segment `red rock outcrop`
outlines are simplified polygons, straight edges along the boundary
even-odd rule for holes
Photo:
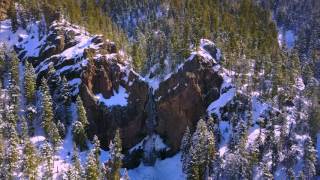
[[[171,147],[171,151],[175,152],[179,150],[181,139],[186,128],[188,126],[192,129],[195,127],[197,122],[201,116],[205,114],[208,105],[219,97],[221,85],[223,81],[222,77],[220,76],[213,70],[214,62],[205,60],[202,56],[197,55],[191,60],[186,62],[182,68],[177,73],[172,75],[169,79],[161,83],[159,88],[156,92],[157,105],[158,121],[157,131],[161,136],[165,138],[167,144]]]
[[[147,84],[138,78],[140,77],[131,71],[130,70],[128,77],[128,82],[132,82],[130,85],[122,79],[127,76],[126,72],[120,70],[120,68],[117,64],[116,58],[114,61],[99,59],[101,60],[90,60],[86,69],[84,69],[82,77],[83,84],[82,82],[80,93],[87,111],[87,115],[90,123],[90,128],[89,132],[91,137],[95,134],[100,138],[103,147],[108,147],[108,143],[113,137],[116,129],[119,128],[123,143],[123,148],[126,149],[130,148],[139,142],[143,137],[145,133],[145,124],[146,114],[144,110],[144,106],[147,100],[148,88]],[[124,87],[129,94],[127,106],[121,106],[107,107],[98,103],[93,95],[100,93],[106,98],[110,98],[114,92],[118,90],[119,86]]]
[[[114,43],[106,40],[101,36],[90,36],[85,35],[75,27],[67,23],[63,22],[54,25],[50,27],[50,33],[46,38],[45,42],[39,46],[39,57],[24,57],[27,53],[22,46],[16,46],[16,50],[19,51],[20,58],[32,62],[35,67],[38,74],[38,82],[44,76],[48,76],[48,66],[51,65],[56,69],[58,75],[63,76],[70,80],[77,78],[78,86],[73,87],[72,93],[75,97],[79,93],[84,103],[90,125],[88,133],[90,138],[97,134],[101,142],[103,148],[107,148],[110,140],[113,138],[116,128],[120,129],[124,149],[128,149],[134,146],[144,138],[147,132],[146,120],[147,118],[146,105],[148,101],[149,86],[141,77],[128,67],[128,64],[123,60]],[[155,108],[157,119],[156,132],[162,136],[171,149],[171,153],[176,153],[179,149],[181,138],[187,126],[193,129],[200,117],[206,113],[206,109],[208,105],[219,97],[220,89],[223,79],[213,68],[215,61],[206,59],[199,54],[195,54],[191,59],[187,60],[181,68],[169,78],[160,83],[159,87],[155,92],[154,96],[156,103]],[[107,99],[114,95],[122,86],[128,94],[127,105],[123,106],[118,105],[109,107],[99,102],[95,95],[100,94]],[[210,53],[213,54],[217,52],[214,46],[209,46]],[[51,89],[56,86],[50,86]]]

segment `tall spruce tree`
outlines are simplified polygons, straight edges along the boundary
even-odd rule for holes
[[[73,172],[75,177],[75,179],[79,179],[83,178],[83,168],[80,161],[79,156],[78,149],[75,144],[73,145],[74,149],[73,147],[72,161],[73,169],[71,169],[75,172]]]
[[[6,178],[11,179],[15,179],[15,178],[14,174],[18,167],[19,159],[20,159],[19,152],[19,143],[18,145],[19,139],[17,133],[15,129],[16,128],[11,128],[10,136],[8,140],[8,146],[6,150],[6,169],[7,175],[6,173]]]
[[[73,136],[73,140],[77,147],[78,146],[80,150],[81,151],[85,150],[89,147],[87,147],[86,139],[87,141],[87,136],[84,128],[81,122],[79,121],[75,121],[77,122],[74,122],[72,129]]]
[[[86,174],[86,179],[94,180],[98,180],[100,177],[100,171],[99,164],[96,159],[94,151],[91,150],[88,156],[86,166],[86,172],[85,170]]]
[[[54,152],[52,147],[50,143],[46,141],[42,146],[41,150],[41,154],[44,162],[44,173],[42,177],[45,179],[53,179],[53,154]]]
[[[41,89],[42,97],[42,111],[43,109],[42,115],[42,119],[41,117],[42,123],[41,122],[42,126],[43,127],[45,132],[48,136],[52,142],[54,146],[58,145],[61,141],[61,138],[59,134],[59,131],[54,121],[53,109],[52,104],[52,100],[51,96],[49,92],[49,87],[48,89],[47,83],[45,79],[42,79]]]
[[[28,140],[25,142],[24,151],[23,149],[24,157],[24,173],[25,177],[31,180],[35,180],[38,176],[37,175],[37,169],[40,163],[40,160],[36,149],[32,143]]]
[[[82,123],[80,124],[82,124],[84,129],[87,130],[89,123],[87,119],[86,111],[83,105],[83,103],[80,96],[78,96],[77,99],[77,107],[78,117],[78,121]]]
[[[25,77],[24,75],[25,81],[24,83],[25,87],[25,93],[27,101],[30,104],[34,103],[35,98],[36,86],[36,77],[34,69],[32,65],[32,64],[27,61],[26,60],[25,67]]]
[[[110,157],[111,155],[110,162],[110,166],[111,170],[109,178],[111,180],[117,180],[121,178],[120,171],[122,164],[122,143],[121,141],[119,129],[117,130],[116,131],[115,136],[112,142],[111,141],[109,146],[110,152]]]
[[[315,177],[316,173],[316,167],[315,167],[317,159],[316,156],[316,151],[312,143],[312,142],[311,138],[307,138],[306,142],[305,140],[304,153],[304,166],[303,170],[304,174],[307,179],[313,179]]]
[[[215,156],[215,144],[214,137],[212,133],[213,132],[208,131],[206,123],[201,119],[198,122],[196,131],[195,132],[192,137],[190,150],[189,151],[190,160],[188,165],[188,169],[189,171],[187,174],[187,178],[190,179],[206,179],[208,175],[209,167],[211,165],[211,161]]]

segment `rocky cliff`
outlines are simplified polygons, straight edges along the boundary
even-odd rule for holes
[[[187,126],[188,126],[193,130],[200,117],[204,115],[209,104],[220,96],[220,88],[223,81],[222,77],[215,72],[213,68],[216,65],[214,61],[208,61],[203,56],[196,54],[189,60],[185,62],[182,68],[165,81],[161,82],[159,88],[156,92],[158,120],[157,132],[161,135],[166,138],[168,144],[172,149],[173,152],[179,151],[180,141]]]
[[[148,98],[153,97],[155,102],[156,124],[154,130],[163,138],[170,149],[171,154],[179,150],[180,143],[184,130],[188,125],[192,130],[201,116],[205,115],[208,105],[219,97],[223,79],[216,71],[217,49],[213,43],[208,43],[198,52],[193,52],[190,57],[173,73],[160,83],[157,89],[151,90],[148,81],[132,70],[124,52],[118,50],[115,44],[98,35],[90,35],[79,27],[62,20],[54,22],[47,35],[41,36],[30,35],[29,37],[19,37],[19,42],[15,47],[21,59],[31,62],[37,70],[39,83],[42,77],[54,76],[48,72],[52,66],[55,70],[54,74],[66,78],[72,88],[72,96],[80,95],[84,103],[90,125],[88,132],[91,138],[96,134],[100,139],[103,147],[107,147],[109,140],[113,137],[115,130],[119,127],[123,144],[123,149],[129,149],[139,142],[147,135],[148,127],[146,121],[148,117],[148,110],[147,106]],[[31,45],[33,49],[31,54],[29,50]],[[155,93],[151,97],[149,93]],[[34,32],[39,30],[34,28]],[[57,87],[52,84],[52,88]]]

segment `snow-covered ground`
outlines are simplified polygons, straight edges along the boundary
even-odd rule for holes
[[[285,45],[288,49],[292,49],[293,48],[295,44],[296,36],[292,30],[290,30],[284,31],[280,29],[279,33],[278,34],[278,42],[280,46],[284,46]]]
[[[146,166],[142,163],[136,168],[128,171],[129,177],[130,175],[131,180],[183,180],[185,179],[185,175],[182,171],[182,165],[180,160],[181,158],[181,154],[179,153],[174,156],[173,157],[162,160],[157,160],[154,166]]]

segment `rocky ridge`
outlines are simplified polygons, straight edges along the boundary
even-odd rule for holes
[[[218,50],[212,42],[203,40],[200,49],[192,53],[190,57],[173,73],[168,75],[166,79],[159,83],[159,87],[150,91],[151,87],[146,79],[139,75],[130,67],[130,63],[124,52],[118,50],[114,43],[107,40],[101,35],[91,35],[77,26],[72,25],[64,20],[53,22],[47,35],[36,37],[36,29],[33,35],[19,37],[19,43],[15,47],[20,59],[27,60],[33,64],[38,75],[38,84],[43,76],[47,78],[50,67],[54,67],[56,74],[67,79],[72,88],[72,94],[75,98],[79,93],[84,103],[90,125],[88,132],[91,138],[96,133],[101,140],[103,147],[107,147],[109,141],[113,136],[115,129],[120,128],[124,149],[129,149],[142,140],[147,134],[146,120],[148,115],[146,107],[149,96],[155,99],[156,122],[155,132],[161,136],[169,147],[171,153],[175,153],[179,150],[181,138],[186,127],[194,128],[200,117],[205,115],[208,105],[213,101],[219,98],[221,86],[224,80],[217,70],[219,55]],[[125,100],[126,104],[107,104],[111,99],[120,96]],[[154,93],[153,97],[148,95],[148,93]],[[29,47],[33,47],[32,54]]]

